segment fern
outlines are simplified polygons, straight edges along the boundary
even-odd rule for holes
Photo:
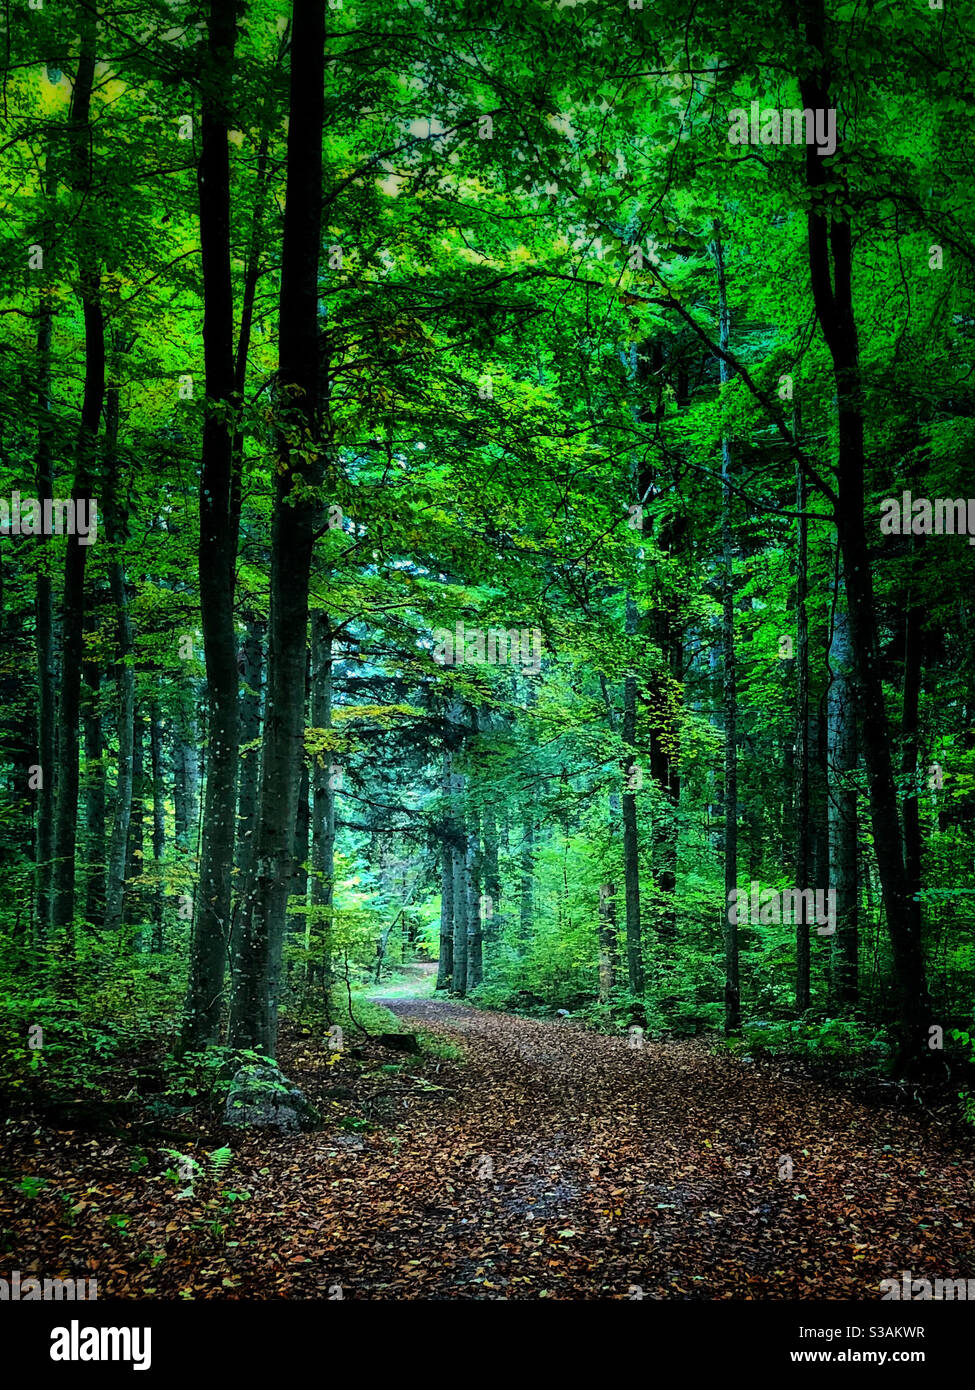
[[[223,1175],[228,1168],[233,1156],[232,1151],[229,1147],[225,1146],[212,1151],[207,1155],[209,1162],[209,1173],[212,1180],[216,1181]]]

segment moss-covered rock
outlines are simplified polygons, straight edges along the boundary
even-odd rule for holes
[[[238,1069],[232,1080],[225,1104],[225,1123],[233,1127],[274,1129],[284,1133],[295,1133],[316,1128],[321,1122],[321,1117],[297,1086],[285,1077],[276,1063],[268,1062],[260,1064],[247,1064]]]

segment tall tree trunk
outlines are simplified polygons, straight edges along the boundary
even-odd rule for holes
[[[261,729],[263,674],[263,623],[252,617],[247,620],[247,633],[241,650],[242,666],[240,703],[240,763],[238,797],[236,861],[238,895],[242,898],[246,891],[247,878],[251,865],[257,821],[260,759],[259,741]]]
[[[294,906],[306,908],[305,912],[292,910],[287,916],[286,931],[290,932],[292,939],[302,938],[307,946],[309,939],[309,918],[307,914],[309,881],[307,867],[309,859],[310,837],[312,820],[310,802],[310,781],[308,764],[304,761],[300,774],[294,829],[293,855],[293,878],[289,896],[298,901]],[[293,976],[289,970],[289,984]]]
[[[32,785],[38,760],[35,730],[27,727],[22,711],[31,697],[30,685],[23,662],[7,659],[0,671],[0,746],[3,750],[0,789],[4,829],[4,863],[27,864],[36,850],[36,790]],[[42,944],[36,916],[36,880],[32,885],[17,873],[7,900],[10,924],[10,941],[16,952],[10,959],[29,963],[28,947]],[[22,639],[26,606],[5,591],[5,569],[19,576],[23,573],[20,547],[14,550],[7,545],[0,545],[0,649],[16,651]],[[14,591],[20,597],[18,584]]]
[[[136,888],[133,881],[141,877],[144,871],[145,847],[145,802],[146,782],[144,760],[144,731],[142,719],[136,716],[133,725],[132,790],[125,872],[125,894],[123,921],[130,925],[142,925],[144,913],[144,895],[141,888]],[[141,932],[134,945],[137,950],[145,949]]]
[[[828,739],[830,886],[835,890],[836,918],[831,953],[832,996],[838,1005],[854,1004],[858,998],[859,924],[858,919],[859,891],[857,864],[858,839],[857,792],[853,777],[856,767],[856,714],[854,704],[853,654],[842,579],[838,574],[829,662],[831,675],[828,699]]]
[[[490,943],[497,939],[500,922],[501,882],[499,868],[497,820],[494,801],[489,801],[484,808],[482,820],[483,830],[483,890],[485,901],[481,924],[482,934]]]
[[[125,878],[131,875],[130,829],[135,772],[135,648],[128,593],[121,548],[124,529],[119,480],[118,438],[120,418],[120,394],[117,382],[112,381],[106,391],[106,457],[108,462],[104,508],[112,534],[109,573],[110,592],[115,611],[117,655],[116,676],[118,710],[116,727],[118,752],[115,799],[107,868],[105,927],[117,932],[123,920]]]
[[[307,912],[308,902],[308,866],[312,820],[310,801],[310,775],[306,753],[303,745],[294,822],[294,835],[292,849],[292,881],[288,897],[292,900],[286,915],[285,934],[293,940],[302,938],[307,951],[310,940],[310,920]],[[302,716],[302,729],[306,726],[311,696],[311,652],[309,647],[306,651],[305,676],[305,698]],[[293,969],[288,965],[288,988],[295,986]],[[305,912],[295,910],[305,907]]]
[[[659,811],[655,817],[654,847],[656,884],[663,901],[658,911],[658,933],[662,941],[673,942],[676,932],[676,899],[678,832],[678,812],[680,793],[680,784],[676,758],[665,746],[665,740],[676,737],[674,730],[651,730],[651,746],[650,755],[651,773],[662,794]]]
[[[805,475],[800,467],[797,473],[797,520],[798,532],[796,589],[797,623],[796,673],[797,679],[796,746],[796,887],[804,889],[813,885],[811,871],[813,861],[811,835],[810,802],[810,759],[809,630],[807,606],[808,588],[808,523],[805,515],[807,495]],[[796,1010],[801,1014],[810,1007],[810,942],[805,897],[800,902],[796,925]]]
[[[107,930],[116,931],[121,928],[134,780],[135,697],[134,641],[124,573],[120,561],[114,558],[109,567],[111,593],[115,609],[118,656],[117,676],[118,698],[117,738],[118,744],[116,787],[107,868],[105,924]]]
[[[519,938],[522,950],[527,950],[532,940],[534,928],[534,822],[528,817],[523,826],[523,834],[520,858]]]
[[[317,441],[320,358],[318,335],[318,273],[321,238],[325,44],[324,0],[308,0],[294,6],[287,157],[287,184],[281,269],[279,387],[280,408],[292,418],[280,433],[271,550],[268,694],[262,749],[261,792],[253,897],[245,907],[240,953],[235,964],[231,1035],[233,1044],[260,1047],[273,1055],[276,1045],[279,977],[302,753],[304,686],[310,568],[318,505],[306,490],[318,486],[323,475],[322,445]],[[303,437],[298,451],[289,442],[297,425]]]
[[[69,931],[65,946],[69,955],[73,953],[72,927],[75,909],[75,877],[79,790],[80,715],[85,609],[84,578],[89,547],[76,535],[68,538],[62,611],[61,697],[58,715],[57,758],[57,802],[55,824],[55,849],[53,926]],[[92,497],[94,450],[104,396],[105,374],[104,322],[99,299],[98,276],[85,273],[82,287],[86,364],[81,436],[72,495],[75,505]]]
[[[737,889],[738,813],[737,691],[734,607],[734,538],[732,522],[732,457],[730,439],[722,430],[722,502],[721,506],[722,568],[722,647],[723,683],[722,700],[725,743],[724,760],[724,861],[725,1033],[736,1033],[741,1027],[738,930],[729,908],[732,893]],[[723,253],[719,225],[714,223],[714,242],[719,310],[719,346],[726,353],[730,345],[730,324]],[[722,387],[731,379],[731,369],[723,356],[719,363],[719,377]]]
[[[52,925],[65,931],[64,949],[69,959],[74,953],[75,874],[79,793],[80,705],[85,600],[84,579],[89,548],[77,534],[68,538],[62,606],[61,688],[57,722],[57,760]],[[85,370],[80,429],[72,495],[76,512],[78,501],[92,499],[97,438],[105,392],[105,329],[100,297],[100,273],[90,253],[85,250],[79,277],[84,322]],[[91,182],[90,115],[98,21],[97,8],[83,4],[79,8],[80,48],[69,116],[72,188],[79,194],[88,194]]]
[[[183,1045],[193,1048],[218,1040],[231,917],[239,737],[238,680],[233,602],[237,538],[234,496],[234,426],[231,415],[235,392],[230,227],[230,171],[227,98],[231,89],[236,31],[236,0],[210,0],[206,73],[203,87],[201,153],[198,174],[200,242],[204,299],[203,338],[207,407],[203,430],[200,493],[199,574],[209,713],[203,838],[183,1030]]]
[[[177,851],[185,851],[187,847],[189,821],[187,787],[187,769],[185,755],[185,744],[176,719],[171,722],[171,754],[173,770],[174,838]]]
[[[236,877],[236,901],[232,909],[228,955],[232,962],[238,951],[241,915],[249,886],[256,840],[260,779],[260,739],[263,708],[264,624],[252,616],[247,619],[247,633],[242,650],[242,686],[238,706],[238,752],[242,746],[247,751],[239,758],[235,861]],[[240,325],[234,362],[234,387],[238,406],[243,402],[252,332],[257,287],[260,275],[262,234],[267,196],[269,132],[277,111],[277,62],[268,79],[261,121],[262,132],[257,155],[255,189],[248,254],[241,297]],[[239,533],[242,493],[244,435],[242,413],[237,410],[231,449],[230,518],[235,539]],[[278,63],[290,39],[290,25],[282,33]]]
[[[920,892],[922,849],[917,782],[919,755],[919,703],[923,669],[923,610],[913,600],[908,606],[906,619],[902,707],[902,758],[901,769],[903,785],[907,788],[902,805],[905,871],[912,896]]]
[[[35,595],[35,644],[37,675],[37,762],[43,771],[43,782],[37,790],[37,814],[34,852],[36,868],[36,921],[38,937],[43,940],[52,925],[53,910],[56,802],[57,730],[57,673],[53,587],[48,566],[42,562],[38,570]],[[41,504],[53,497],[54,477],[51,384],[51,350],[56,299],[51,273],[55,251],[55,221],[52,208],[58,191],[59,175],[53,148],[49,147],[44,172],[44,194],[49,214],[42,223],[42,242],[45,248],[46,277],[41,284],[36,342],[38,423],[36,465],[37,497]],[[81,16],[82,35],[90,34],[90,48],[94,54],[95,32],[91,16]],[[89,96],[93,70],[86,68],[77,75],[83,85],[87,80]],[[80,112],[87,118],[85,107],[73,101],[69,119]],[[43,546],[48,538],[41,532],[36,541]],[[76,181],[80,172],[76,161],[74,172]],[[78,97],[84,99],[84,86]]]
[[[330,955],[334,898],[336,821],[336,792],[343,772],[333,753],[326,751],[313,765],[312,878],[311,902],[315,912],[311,920],[312,934],[321,947],[321,964],[315,972],[325,991],[329,988],[331,977]],[[316,611],[312,616],[312,667],[311,724],[314,729],[331,730],[334,683],[333,670],[334,658],[331,620],[327,613]]]
[[[657,932],[662,944],[667,943],[672,952],[676,936],[678,837],[678,815],[680,800],[679,748],[679,724],[667,718],[672,698],[672,687],[664,675],[656,680],[654,706],[656,713],[650,728],[650,772],[660,791],[659,810],[654,819],[654,871],[660,904],[657,909]],[[666,664],[666,669],[673,682],[680,682],[682,677],[683,634],[678,619],[661,607],[657,607],[652,620],[652,637]],[[683,534],[682,527],[664,524],[658,542],[660,554],[672,556]],[[651,481],[641,478],[641,496],[646,495]]]
[[[808,747],[810,752],[810,818],[813,878],[817,888],[826,888],[830,882],[828,754],[828,696],[824,691],[816,700],[811,719]],[[814,650],[828,653],[829,633],[818,625],[810,644]]]
[[[778,838],[777,854],[780,861],[790,866],[794,882],[798,884],[796,859],[797,833],[796,811],[798,803],[796,787],[798,772],[796,758],[795,729],[791,735],[786,737],[781,755],[782,776],[780,834]]]
[[[467,832],[464,819],[464,775],[453,772],[451,780],[455,842],[452,854],[453,864],[453,942],[452,965],[452,992],[461,996],[467,993],[468,911],[469,907],[468,880],[468,849]]]
[[[482,983],[483,975],[482,946],[482,927],[480,902],[481,882],[480,820],[476,810],[470,813],[466,861],[466,873],[468,894],[467,951],[467,973],[466,984],[468,993]]]
[[[443,809],[443,833],[441,837],[441,900],[440,943],[436,989],[447,989],[451,987],[453,971],[453,852],[450,838],[453,824],[449,811],[451,787],[451,753],[446,741],[442,753],[441,794]]]
[[[915,1067],[930,1056],[926,1045],[931,1013],[921,936],[919,904],[913,901],[904,861],[902,834],[892,763],[890,729],[884,704],[871,566],[865,527],[865,472],[863,392],[852,290],[852,229],[835,203],[827,221],[827,184],[843,177],[823,162],[815,145],[806,149],[806,172],[812,198],[808,219],[809,262],[815,309],[832,362],[838,409],[837,530],[848,596],[850,631],[858,672],[857,701],[863,754],[869,781],[872,826],[899,996],[898,1024],[901,1032],[900,1063]],[[799,84],[804,108],[831,109],[831,80],[826,53],[826,24],[823,0],[811,0],[806,10],[805,37],[818,62],[818,69],[803,75]],[[841,186],[839,198],[847,202],[850,191]]]
[[[259,124],[261,132],[257,153],[249,245],[241,295],[240,324],[234,366],[235,390],[240,405],[243,401],[252,334],[256,295],[261,272],[262,249],[269,180],[269,148],[271,132],[275,129],[279,118],[280,64],[291,43],[290,23],[281,32],[277,56],[272,67],[264,69],[265,93]],[[242,414],[238,413],[235,420],[231,490],[231,515],[234,532],[238,532],[242,497],[243,457],[244,438]]]
[[[99,660],[86,660],[83,669],[85,692],[83,719],[86,776],[85,783],[85,824],[86,894],[85,917],[88,923],[104,922],[106,881],[106,791],[105,742],[103,733],[101,699],[102,669]]]
[[[38,700],[37,723],[37,757],[43,779],[38,789],[35,849],[36,869],[36,917],[39,936],[43,939],[51,925],[55,841],[56,681],[52,584],[46,565],[42,564],[37,575],[35,602],[35,640]],[[38,426],[36,480],[38,501],[53,497],[54,472],[51,442],[51,365],[50,356],[53,325],[53,312],[46,285],[42,291],[42,301],[36,341]],[[37,543],[45,543],[47,538],[41,535]]]
[[[172,753],[174,765],[174,830],[178,850],[196,855],[198,846],[197,837],[199,780],[199,754],[196,740],[197,736],[196,721],[192,692],[183,691],[173,725]]]
[[[615,982],[615,972],[614,965],[617,946],[615,884],[607,883],[600,888],[599,908],[598,943],[599,949],[598,1002],[603,1005],[608,1005]]]
[[[624,790],[622,797],[623,858],[625,899],[625,931],[629,986],[631,994],[642,995],[644,989],[639,872],[639,841],[635,790]],[[632,755],[636,752],[636,710],[637,682],[635,674],[627,674],[624,683],[624,706],[622,726],[622,741],[629,751],[624,762],[625,786],[632,786],[638,770]],[[631,637],[636,634],[637,618],[635,603],[627,596],[626,607],[626,631]]]
[[[153,926],[151,948],[153,952],[160,953],[163,949],[163,861],[165,849],[165,786],[163,772],[163,730],[159,704],[153,699],[150,717],[150,751],[153,807],[152,834],[155,883],[152,895],[151,918]]]

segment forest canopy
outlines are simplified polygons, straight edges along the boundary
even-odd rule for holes
[[[0,1028],[15,1060],[30,1026],[105,1031],[109,1050],[155,1035],[176,1052],[220,1045],[273,1055],[288,1019],[332,1021],[335,996],[401,962],[436,961],[436,990],[492,1008],[571,1013],[605,1029],[681,1036],[719,1030],[750,1045],[845,1053],[904,1072],[923,1069],[972,1024],[973,689],[973,280],[972,15],[962,7],[601,0],[251,3],[138,0],[130,6],[29,2],[6,10],[0,250],[0,567],[4,1002]]]

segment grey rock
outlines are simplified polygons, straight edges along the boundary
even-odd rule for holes
[[[285,1077],[276,1063],[269,1062],[261,1064],[248,1064],[239,1068],[233,1078],[226,1098],[224,1121],[230,1127],[271,1129],[286,1133],[294,1133],[315,1129],[321,1122],[321,1117],[297,1086]]]

